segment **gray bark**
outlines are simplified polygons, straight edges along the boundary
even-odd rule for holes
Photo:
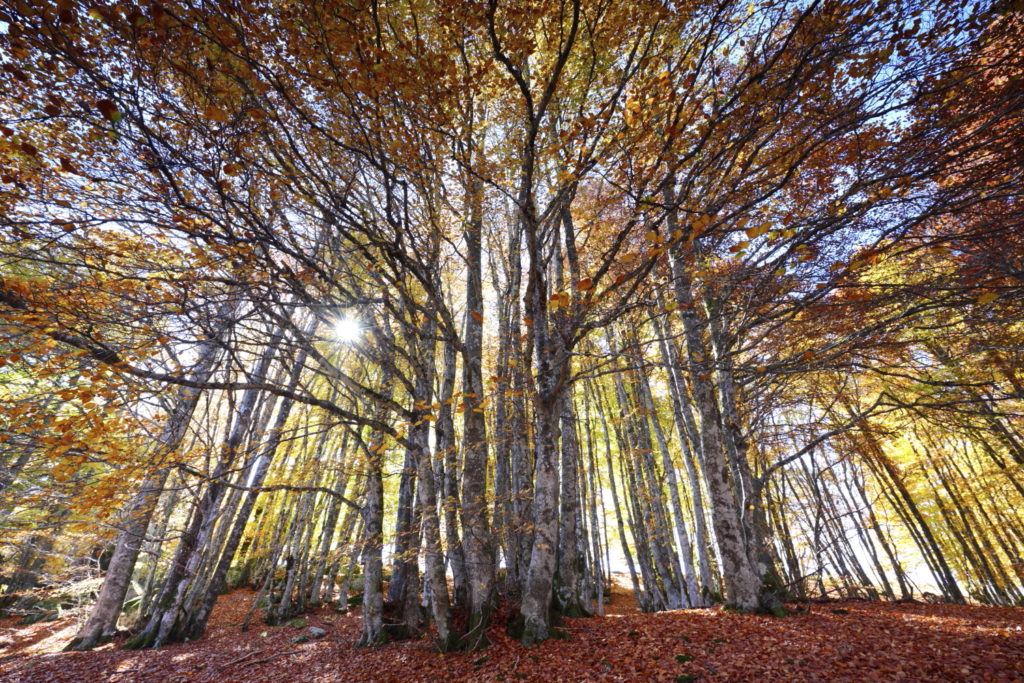
[[[643,396],[656,436],[668,485],[675,525],[675,529],[679,545],[680,560],[685,578],[684,592],[687,600],[687,606],[695,606],[701,603],[694,570],[692,549],[686,528],[675,467],[670,455],[666,440],[655,409],[647,375],[641,371],[640,377]]]
[[[148,476],[121,515],[123,525],[115,543],[115,549],[97,599],[86,622],[65,650],[88,650],[111,638],[116,631],[116,625],[152,515],[162,492],[169,470],[164,466]],[[181,386],[176,393],[174,407],[162,432],[158,438],[154,460],[158,462],[178,448],[185,436],[192,416],[201,396],[201,390]],[[192,374],[196,382],[208,381],[221,351],[215,338],[202,345],[198,361]]]
[[[125,645],[130,648],[158,647],[181,635],[177,632],[181,608],[187,591],[200,565],[216,520],[215,512],[226,489],[224,481],[237,456],[239,448],[249,432],[260,390],[255,388],[245,390],[237,409],[231,432],[204,492],[194,510],[192,519],[181,539],[155,605],[155,610],[142,631]],[[281,339],[281,332],[276,332],[270,341],[252,373],[253,384],[261,384],[265,379]]]
[[[484,390],[482,378],[483,299],[482,284],[482,198],[478,180],[474,180],[467,190],[471,216],[464,232],[466,247],[466,303],[465,336],[463,347],[463,438],[462,507],[463,548],[469,582],[468,620],[465,641],[469,650],[487,645],[486,629],[496,604],[495,581],[495,548],[490,528],[487,504],[488,447],[485,417],[483,412]]]
[[[669,251],[673,278],[673,289],[680,312],[691,370],[690,381],[694,399],[700,414],[701,462],[710,499],[712,519],[721,562],[727,602],[742,610],[753,611],[760,606],[760,579],[750,561],[743,535],[735,500],[711,377],[711,364],[706,360],[709,356],[702,341],[702,328],[696,316],[689,278],[683,259],[682,247],[676,241]],[[669,231],[674,231],[674,212],[669,212]],[[666,186],[666,203],[673,204],[671,189]]]
[[[585,562],[579,551],[581,532],[579,476],[579,465],[581,457],[576,430],[576,421],[570,394],[567,390],[561,397],[561,434],[560,519],[558,543],[558,561],[555,586],[555,596],[560,610],[565,616],[574,617],[587,616],[592,612],[587,606],[583,584]]]

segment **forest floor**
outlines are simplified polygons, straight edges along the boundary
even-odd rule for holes
[[[615,594],[605,617],[565,620],[569,639],[550,641],[526,650],[496,625],[490,633],[491,647],[480,652],[437,655],[426,640],[395,643],[372,651],[353,649],[360,627],[358,612],[343,615],[327,608],[305,616],[308,625],[325,628],[327,637],[298,644],[291,642],[305,630],[290,625],[269,627],[256,620],[247,633],[239,628],[251,605],[253,591],[237,590],[219,600],[206,635],[196,642],[177,644],[155,651],[126,651],[117,647],[122,639],[89,653],[62,653],[61,648],[74,635],[79,617],[68,616],[56,621],[20,627],[14,619],[0,620],[0,680],[40,683],[54,681],[391,681],[410,683],[425,681],[811,681],[951,681],[1024,681],[1024,609],[852,601],[811,604],[809,610],[781,618],[731,614],[718,608],[640,614],[628,593]]]

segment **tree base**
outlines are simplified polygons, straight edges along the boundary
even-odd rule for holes
[[[109,635],[104,635],[81,637],[76,637],[61,650],[66,652],[77,651],[87,651],[111,641],[115,635],[111,634]]]

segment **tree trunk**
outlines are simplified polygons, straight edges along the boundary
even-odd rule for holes
[[[750,562],[736,508],[736,500],[730,475],[711,378],[711,365],[706,359],[710,356],[701,340],[701,329],[694,310],[694,301],[690,291],[690,282],[679,243],[675,242],[670,250],[675,295],[680,310],[691,370],[691,385],[700,416],[701,460],[711,504],[711,515],[722,565],[722,574],[727,601],[736,608],[746,611],[754,611],[760,607],[761,582]]]
[[[198,569],[216,521],[215,512],[227,487],[223,480],[227,477],[254,417],[254,410],[261,391],[255,388],[245,389],[230,434],[208,484],[193,512],[193,517],[180,541],[167,576],[155,604],[155,609],[143,630],[124,645],[131,650],[151,646],[156,648],[181,636],[178,632],[180,609],[187,590]],[[271,339],[251,376],[254,385],[264,382],[283,334],[278,331]]]
[[[458,450],[455,445],[452,400],[456,373],[457,351],[454,344],[447,341],[444,345],[444,360],[438,417],[435,427],[435,441],[438,459],[443,468],[441,505],[445,524],[445,541],[453,579],[453,596],[455,604],[464,605],[468,602],[468,577],[461,539],[459,534],[458,511],[460,507],[458,486],[459,462]]]
[[[483,405],[485,396],[482,377],[483,298],[482,287],[482,198],[478,180],[473,180],[468,191],[471,216],[464,232],[467,263],[465,336],[463,352],[463,438],[462,503],[463,546],[469,582],[468,618],[465,645],[469,650],[487,646],[486,630],[496,604],[495,583],[495,547],[490,529],[487,500],[488,443]]]
[[[88,650],[111,638],[116,631],[116,625],[151,517],[162,492],[169,470],[163,467],[149,475],[122,514],[123,525],[115,543],[115,549],[97,599],[86,622],[64,650]],[[173,410],[159,438],[154,460],[158,462],[178,448],[186,435],[191,418],[201,396],[200,390],[182,386],[177,392]],[[214,339],[202,345],[199,359],[193,371],[193,378],[198,382],[206,382],[212,374],[221,349]]]
[[[590,616],[583,590],[584,562],[578,551],[581,524],[579,500],[579,465],[581,457],[576,431],[576,421],[569,392],[565,392],[561,398],[561,470],[560,483],[561,489],[559,534],[558,539],[558,561],[555,583],[555,597],[562,615],[573,617]]]

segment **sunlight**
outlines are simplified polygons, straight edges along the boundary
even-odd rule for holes
[[[353,318],[347,317],[338,319],[333,328],[333,335],[336,340],[345,343],[353,343],[359,340],[363,330],[362,326],[358,319]]]

